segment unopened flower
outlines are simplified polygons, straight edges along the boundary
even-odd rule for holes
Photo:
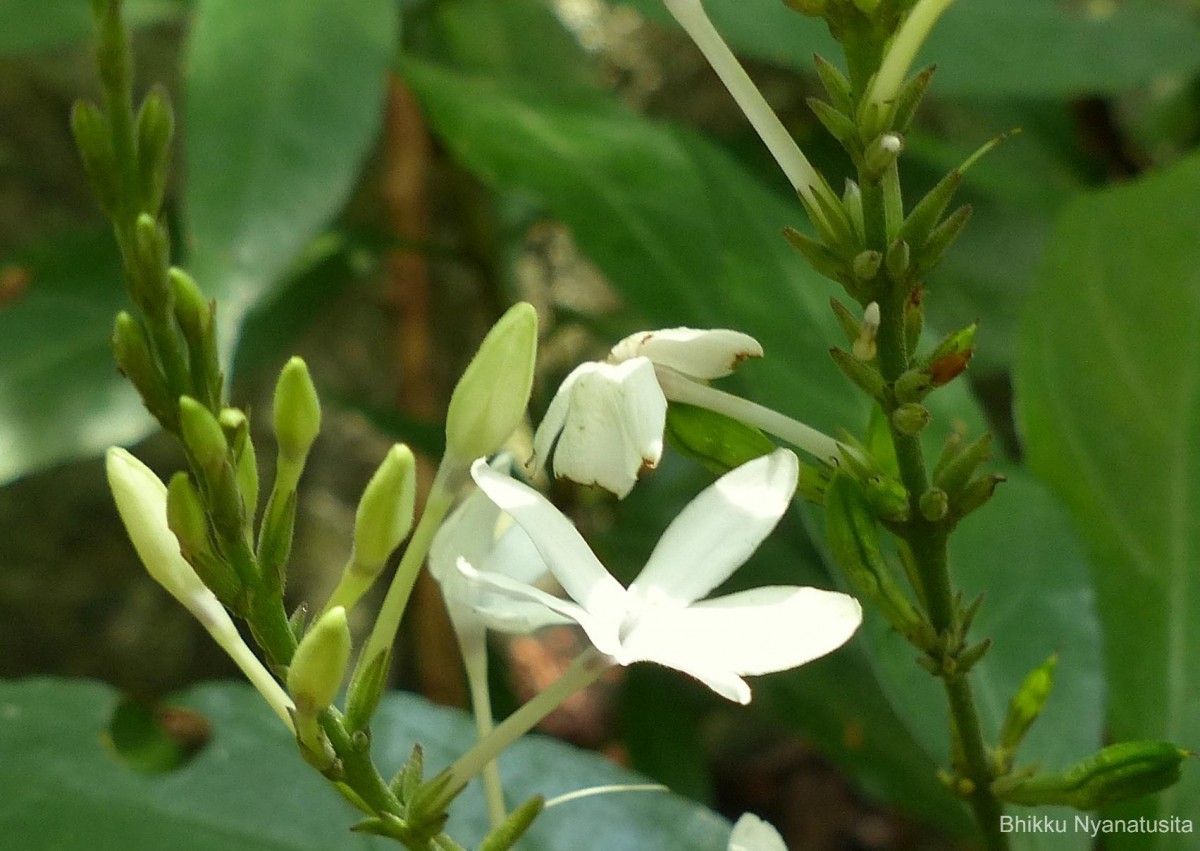
[[[568,519],[536,491],[477,462],[471,472],[481,489],[526,532],[571,600],[564,600],[498,574],[479,571],[460,558],[458,568],[469,579],[507,599],[494,605],[502,608],[512,601],[534,601],[579,623],[596,649],[621,665],[647,660],[687,673],[731,700],[748,704],[752,693],[742,677],[796,668],[841,646],[859,626],[862,611],[855,600],[843,594],[804,587],[762,587],[708,600],[700,600],[742,565],[776,525],[789,503],[797,483],[798,461],[789,450],[777,450],[729,472],[695,498],[669,526],[637,579],[626,589],[607,572]]]
[[[167,488],[150,469],[124,449],[113,447],[108,450],[106,461],[107,476],[120,516],[135,549],[151,577],[188,609],[245,674],[284,723],[291,727],[292,701],[271,674],[245,643],[224,607],[181,554],[178,541],[167,524]]]
[[[786,845],[778,832],[773,826],[751,813],[746,813],[735,823],[729,839],[728,851],[787,851]]]

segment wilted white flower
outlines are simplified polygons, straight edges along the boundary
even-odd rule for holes
[[[796,486],[799,462],[789,450],[778,450],[732,470],[698,495],[668,527],[638,578],[626,589],[607,572],[571,523],[538,492],[476,461],[471,473],[484,493],[523,528],[571,600],[563,600],[495,572],[478,571],[461,558],[457,567],[469,580],[495,592],[499,600],[488,607],[502,610],[513,603],[536,602],[579,623],[596,649],[621,665],[647,660],[685,672],[731,700],[748,703],[752,694],[742,677],[794,668],[834,650],[848,640],[862,620],[858,602],[844,594],[803,587],[762,587],[708,600],[700,600],[742,565],[776,525],[789,503]]]

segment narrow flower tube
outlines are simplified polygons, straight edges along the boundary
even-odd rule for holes
[[[700,0],[664,0],[665,6],[697,45],[751,123],[795,190],[804,197],[811,209],[820,209],[815,196],[820,193],[833,203],[838,203],[825,181],[813,167],[763,97],[709,19]]]
[[[276,714],[291,729],[292,701],[280,685],[242,639],[226,610],[180,553],[178,541],[169,528],[167,516],[167,488],[150,469],[124,449],[114,447],[109,449],[106,458],[107,477],[123,524],[145,568],[152,578],[188,609],[245,674]]]
[[[866,101],[881,115],[890,116],[900,89],[917,54],[937,21],[954,0],[917,0],[890,44],[867,94]],[[883,130],[888,122],[884,121],[878,129]]]

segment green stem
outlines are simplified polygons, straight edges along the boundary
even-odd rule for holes
[[[340,713],[331,707],[321,713],[318,720],[340,762],[340,773],[336,780],[348,786],[370,807],[379,813],[387,812],[396,815],[402,814],[402,806],[377,769],[370,756],[369,749],[349,734],[345,727]]]

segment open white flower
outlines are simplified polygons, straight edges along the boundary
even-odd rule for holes
[[[787,851],[787,847],[779,833],[773,826],[751,813],[744,813],[735,824],[729,839],[728,851]]]
[[[787,507],[797,483],[798,461],[790,451],[779,450],[735,469],[701,492],[668,527],[638,578],[626,589],[608,573],[570,522],[538,492],[477,462],[471,472],[482,491],[523,528],[571,599],[563,600],[494,572],[482,573],[460,558],[458,566],[465,577],[512,601],[534,601],[579,623],[596,649],[621,665],[647,660],[688,673],[730,700],[748,703],[752,694],[742,677],[793,668],[826,654],[846,642],[862,620],[858,602],[843,594],[805,587],[764,587],[697,602],[738,569],[773,529]]]
[[[534,464],[543,464],[552,457],[555,474],[584,484],[598,484],[622,498],[629,493],[642,470],[656,467],[662,455],[668,397],[660,383],[660,370],[666,370],[683,381],[702,382],[727,375],[744,359],[762,356],[761,346],[751,337],[736,331],[680,328],[635,333],[613,347],[607,362],[588,362],[579,366],[564,380],[537,430],[534,441]]]

